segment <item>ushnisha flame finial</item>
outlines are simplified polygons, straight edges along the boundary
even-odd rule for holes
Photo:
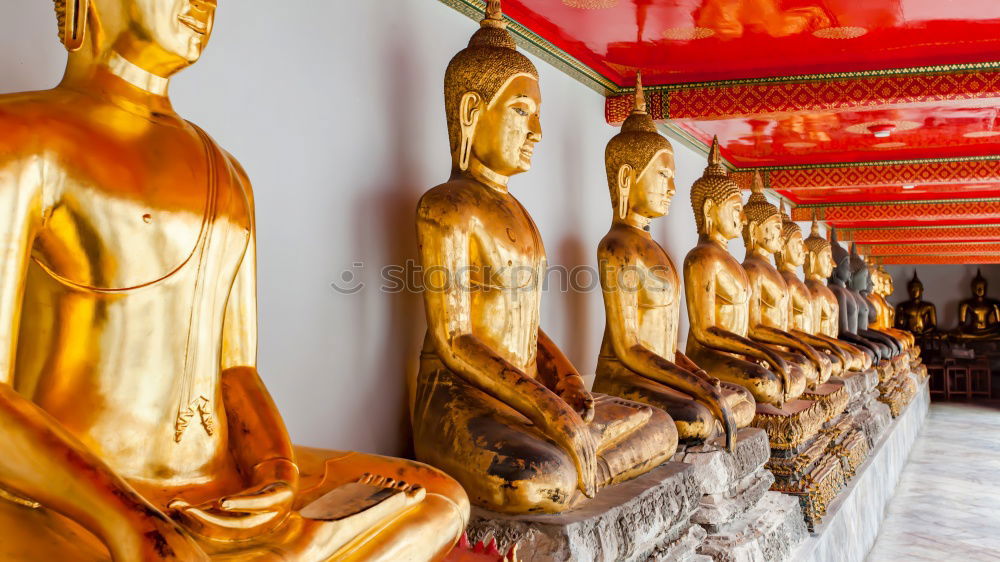
[[[708,163],[711,166],[716,166],[721,165],[721,160],[720,147],[719,142],[717,134],[713,139],[709,154]]]
[[[506,22],[503,17],[501,2],[501,0],[488,0],[485,9],[484,18],[481,22],[482,27],[506,28]]]
[[[755,171],[751,187],[751,194],[744,206],[744,211],[748,220],[748,225],[753,222],[760,224],[775,216],[780,216],[778,208],[769,202],[764,192],[764,184],[763,179],[759,171]]]
[[[819,225],[815,210],[812,212],[812,217],[810,233],[811,236],[820,237]]]
[[[641,71],[636,72],[636,82],[635,105],[633,113],[645,113],[647,109],[647,106],[643,88]]]

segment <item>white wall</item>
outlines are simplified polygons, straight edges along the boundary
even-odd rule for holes
[[[442,95],[443,72],[450,57],[464,46],[477,24],[434,0],[395,0],[388,2],[301,0],[282,6],[263,0],[221,2],[214,37],[201,62],[177,77],[171,87],[176,109],[202,126],[243,163],[255,185],[259,234],[260,369],[296,441],[307,444],[390,454],[407,454],[409,436],[404,394],[404,371],[414,367],[424,330],[423,309],[419,294],[383,294],[377,289],[379,268],[415,257],[413,212],[420,193],[448,178],[449,161]],[[604,174],[603,149],[615,130],[604,123],[602,97],[537,59],[541,75],[544,139],[537,148],[533,170],[512,180],[511,188],[531,212],[543,235],[551,265],[593,265],[596,245],[608,228],[611,212]],[[49,88],[60,79],[65,55],[57,41],[51,3],[39,0],[4,0],[0,16],[0,93]],[[601,292],[566,294],[550,289],[543,303],[543,326],[585,374],[593,371],[604,325]],[[653,232],[679,264],[696,239],[688,188],[705,167],[705,158],[676,143],[679,188],[671,215],[654,223]],[[365,266],[354,271],[368,286],[354,295],[339,294],[329,286],[357,262]],[[682,343],[686,337],[686,312],[682,312]],[[733,241],[738,260],[743,258],[741,243]]]
[[[912,278],[915,270],[924,287],[923,299],[936,305],[939,327],[947,329],[955,328],[958,322],[957,314],[959,302],[971,296],[971,281],[975,277],[977,269],[981,269],[983,275],[988,281],[988,295],[994,298],[1000,297],[1000,266],[992,265],[977,266],[973,265],[916,265],[886,266],[886,270],[894,277],[895,292],[888,300],[894,305],[908,299],[906,284]]]

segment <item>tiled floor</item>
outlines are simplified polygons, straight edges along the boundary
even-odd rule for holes
[[[912,453],[890,505],[880,534],[868,558],[869,562],[925,561],[941,562],[960,561],[1000,561],[1000,405],[952,403],[933,403],[930,408],[928,420]]]

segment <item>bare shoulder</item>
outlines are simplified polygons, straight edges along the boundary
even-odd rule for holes
[[[460,178],[451,180],[430,189],[420,198],[417,208],[418,220],[433,221],[452,221],[477,215],[481,202],[477,196],[475,183]]]

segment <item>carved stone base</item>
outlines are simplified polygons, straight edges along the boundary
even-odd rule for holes
[[[757,404],[756,414],[751,425],[763,429],[767,432],[770,448],[774,451],[789,451],[791,455],[797,454],[797,449],[814,436],[825,422],[825,409],[817,402],[799,399],[788,402],[780,409],[768,404]]]
[[[743,517],[708,535],[699,549],[699,553],[709,556],[717,562],[756,562],[761,561],[784,562],[792,559],[792,552],[809,534],[801,514],[801,510],[795,497],[775,492],[767,492],[754,508]]]
[[[668,462],[654,470],[630,481],[601,490],[595,498],[566,513],[547,515],[503,515],[474,507],[467,532],[473,542],[494,537],[502,553],[517,543],[519,559],[525,562],[540,561],[620,561],[675,560],[684,562],[703,559],[695,552],[705,536],[705,530],[690,521],[699,505],[700,492],[693,477],[694,469],[682,463]]]
[[[806,400],[811,400],[819,403],[824,412],[824,422],[827,423],[833,420],[843,412],[851,397],[842,383],[838,382],[828,382],[812,390],[807,390],[801,397]]]
[[[845,484],[845,477],[840,459],[836,456],[824,450],[823,454],[802,477],[795,479],[776,478],[773,490],[796,496],[799,500],[805,522],[810,531],[814,530],[822,521],[830,504]]]

